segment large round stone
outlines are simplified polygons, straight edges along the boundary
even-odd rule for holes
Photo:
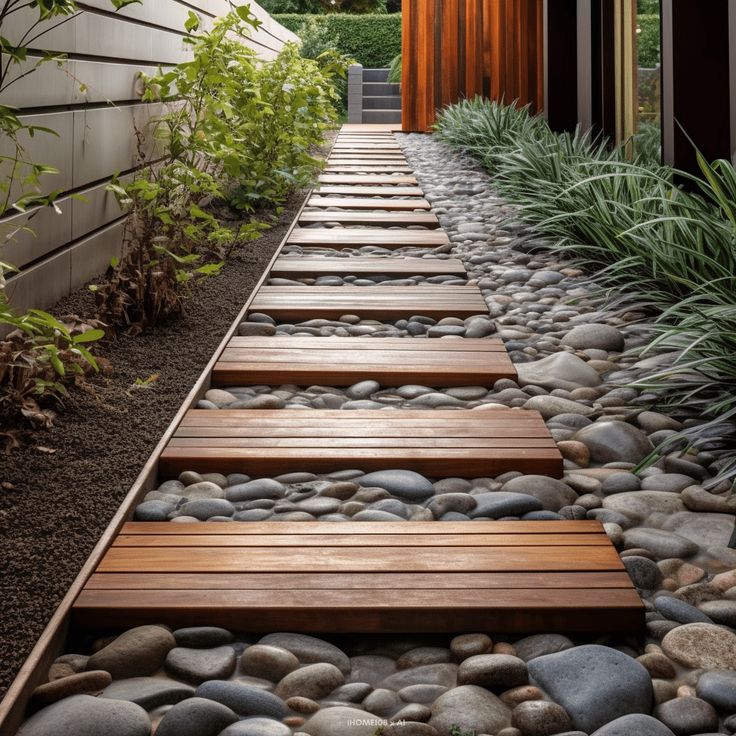
[[[560,344],[579,350],[588,350],[593,349],[611,352],[621,352],[624,348],[624,337],[618,329],[605,324],[592,323],[577,326],[568,332]]]
[[[694,734],[701,734],[717,731],[719,724],[718,715],[712,705],[696,697],[679,697],[668,701],[658,706],[655,711],[655,715],[673,731],[678,736],[690,736]]]
[[[449,688],[456,687],[458,666],[454,664],[442,663],[441,664],[427,665],[397,672],[381,682],[380,687],[397,691],[408,686],[420,684],[435,685],[442,685]]]
[[[206,649],[176,647],[169,652],[164,665],[167,672],[174,676],[196,685],[209,680],[226,679],[234,672],[236,664],[235,652],[231,646],[224,646]]]
[[[296,696],[305,697],[314,700],[322,699],[345,682],[345,675],[335,666],[328,663],[319,663],[306,666],[292,672],[284,677],[277,686],[275,693],[284,700]]]
[[[561,706],[555,703],[540,700],[536,701],[527,701],[519,704],[514,710],[512,716],[512,724],[521,731],[524,736],[554,736],[570,729],[572,725],[569,716]]]
[[[717,625],[702,623],[694,623],[677,627],[666,635],[662,642],[662,649],[670,658],[681,664],[694,669],[736,669],[736,635],[730,631]]]
[[[268,680],[272,682],[278,682],[299,667],[299,661],[293,653],[283,648],[264,645],[252,645],[245,650],[241,658],[241,668],[244,674],[251,676]]]
[[[662,581],[663,576],[657,564],[648,558],[636,555],[633,555],[622,558],[623,563],[629,576],[636,587],[645,590],[654,590],[658,588]]]
[[[91,656],[87,663],[87,670],[103,670],[109,672],[114,679],[120,679],[154,674],[161,667],[169,651],[176,646],[175,638],[169,630],[159,626],[147,625],[130,629],[119,636],[109,644]]]
[[[220,736],[291,736],[292,732],[290,727],[276,720],[265,718],[254,717],[242,720],[230,726],[221,732]]]
[[[674,558],[685,559],[692,556],[698,552],[698,545],[690,540],[674,533],[652,528],[634,528],[624,532],[625,546],[630,549],[643,549],[647,550],[660,559],[669,559]]]
[[[458,685],[477,685],[496,692],[501,692],[528,683],[527,667],[524,661],[514,656],[502,654],[485,654],[471,657],[463,661],[458,670]]]
[[[156,730],[156,736],[218,736],[221,731],[238,720],[237,714],[222,704],[207,699],[194,697],[183,701],[172,708],[164,715]]]
[[[540,634],[526,637],[514,643],[514,648],[518,657],[526,663],[538,657],[563,651],[573,648],[574,644],[570,639],[562,635],[556,634]]]
[[[338,707],[324,709],[315,714],[301,729],[305,733],[311,736],[368,736],[375,736],[377,729],[383,724],[383,720],[368,712],[354,708],[338,706]]]
[[[675,736],[671,730],[661,722],[651,716],[645,715],[627,715],[612,721],[593,733],[592,736]]]
[[[495,519],[510,516],[522,516],[527,513],[544,509],[542,502],[534,496],[523,493],[513,493],[498,491],[467,497],[475,500],[476,506],[470,513],[471,518],[488,517]]]
[[[696,690],[698,697],[722,711],[730,713],[736,713],[736,672],[732,671],[723,670],[706,672],[699,678]]]
[[[638,463],[653,451],[654,446],[645,434],[632,425],[619,421],[600,421],[580,430],[574,435],[573,439],[584,443],[589,449],[593,461],[599,463],[621,462]]]
[[[114,700],[122,700],[132,702],[147,710],[151,710],[158,707],[177,703],[193,695],[194,689],[188,685],[174,680],[158,677],[137,677],[127,679],[115,680],[103,691],[101,697]]]
[[[268,716],[280,719],[285,717],[288,713],[287,709],[282,700],[275,695],[260,688],[249,686],[237,681],[213,680],[204,683],[198,687],[194,695],[223,704],[241,716]]]
[[[480,734],[488,734],[495,733],[510,725],[511,711],[500,699],[483,688],[473,685],[465,685],[448,691],[437,699],[432,707],[432,716],[428,724],[436,729],[441,736],[455,736],[457,729]]]
[[[407,501],[420,502],[434,495],[434,486],[426,477],[412,471],[400,470],[383,470],[370,473],[356,480],[363,487],[379,487]]]
[[[16,736],[101,736],[149,736],[151,729],[151,722],[145,710],[139,706],[126,701],[108,700],[86,695],[76,695],[53,704],[36,713],[21,726]]]
[[[538,361],[517,365],[518,380],[519,386],[535,385],[550,389],[561,389],[570,391],[580,387],[598,387],[602,382],[599,373],[580,358],[567,352],[558,352]]]
[[[295,655],[302,664],[325,663],[333,664],[345,674],[350,673],[350,660],[344,652],[334,645],[321,639],[303,634],[283,633],[273,633],[265,636],[257,643],[264,645],[279,647],[288,651]]]
[[[642,522],[654,513],[670,515],[682,512],[685,508],[679,494],[655,491],[634,491],[616,494],[606,497],[603,502],[603,508],[610,511],[614,511],[636,522]]]
[[[634,659],[614,649],[598,645],[585,645],[554,654],[539,657],[530,661],[528,666],[533,682],[549,694],[553,700],[563,706],[572,719],[574,727],[589,733],[621,716],[636,713],[646,714],[650,712],[653,696],[651,679],[646,669]]]
[[[565,506],[574,505],[579,495],[569,486],[561,481],[546,476],[536,475],[523,475],[507,481],[502,487],[501,492],[508,493],[516,493],[534,497],[541,503],[544,510],[556,511]]]
[[[112,682],[112,678],[108,672],[102,671],[91,671],[71,674],[54,679],[37,687],[33,693],[33,701],[36,706],[49,705],[63,698],[81,694],[95,694],[101,691]]]

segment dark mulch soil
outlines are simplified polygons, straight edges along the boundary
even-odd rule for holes
[[[0,566],[0,692],[2,696],[120,504],[151,453],[265,269],[303,199],[304,192],[293,194],[276,226],[242,250],[217,277],[204,282],[193,292],[184,318],[145,335],[133,337],[122,336],[106,344],[101,352],[115,367],[112,377],[92,379],[85,389],[74,391],[50,431],[39,432],[34,446],[0,457]],[[51,309],[57,316],[72,313],[87,316],[94,312],[89,290],[81,289]],[[158,375],[147,387],[136,387],[136,379],[144,380]]]

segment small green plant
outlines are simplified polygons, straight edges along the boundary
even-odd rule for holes
[[[452,725],[450,728],[450,736],[476,736],[475,730],[466,730],[457,725]]]

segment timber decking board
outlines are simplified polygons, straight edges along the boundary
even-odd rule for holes
[[[535,412],[505,409],[479,413],[471,410],[322,411],[276,410],[190,410],[162,453],[160,463],[161,477],[175,477],[185,469],[207,472],[217,467],[220,472],[245,472],[251,475],[287,472],[292,469],[315,472],[327,472],[349,468],[372,470],[400,467],[437,477],[484,477],[522,468],[525,472],[561,477],[562,458],[540,415]]]
[[[299,218],[299,225],[308,224],[337,222],[353,225],[364,225],[378,227],[388,227],[417,225],[432,229],[439,228],[440,224],[438,218],[433,213],[395,212],[391,213],[350,211],[332,212],[328,211],[310,212],[302,212]]]
[[[397,158],[385,157],[370,159],[355,157],[337,156],[329,159],[326,163],[326,168],[330,168],[337,165],[369,166],[406,167],[408,170],[408,166],[403,158]]]
[[[431,206],[429,202],[423,199],[382,199],[366,197],[330,197],[312,196],[308,202],[308,207],[324,207],[354,209],[370,209],[379,212],[385,210],[429,210]]]
[[[394,320],[420,315],[439,319],[447,317],[465,318],[488,313],[483,296],[477,287],[465,286],[440,286],[404,287],[375,285],[370,287],[350,286],[266,286],[261,288],[251,304],[251,311],[264,313],[279,321],[303,321],[314,318],[337,319],[346,314],[356,314],[363,319]]]
[[[386,248],[399,248],[409,246],[426,247],[439,247],[449,244],[449,239],[444,230],[423,230],[372,228],[318,228],[295,228],[288,240],[289,244],[312,246],[324,245],[338,248],[371,245],[379,245]]]
[[[457,259],[384,257],[358,256],[346,258],[337,257],[333,258],[301,256],[283,256],[278,258],[271,272],[271,277],[302,278],[324,275],[375,275],[398,276],[415,276],[452,275],[460,277],[468,277],[463,262]],[[314,213],[328,215],[341,213]]]
[[[330,196],[338,194],[348,196],[358,195],[363,196],[392,197],[423,197],[424,193],[422,189],[418,187],[407,187],[386,185],[384,186],[370,186],[352,185],[348,186],[334,185],[322,185],[312,191],[315,196],[326,195]]]
[[[303,632],[420,631],[449,632],[495,630],[526,633],[554,629],[560,631],[640,631],[644,624],[644,607],[600,522],[574,522],[372,523],[272,522],[209,524],[127,523],[74,604],[75,621],[96,627],[156,621],[173,625],[221,625],[257,631],[282,629]]]
[[[394,165],[378,164],[380,165],[342,164],[327,164],[323,170],[326,173],[382,173],[380,174],[395,173],[410,174],[413,170],[407,165]]]
[[[439,387],[478,385],[491,387],[500,378],[517,379],[517,373],[501,341],[484,339],[452,341],[395,339],[373,340],[363,338],[309,339],[274,337],[240,337],[232,340],[213,369],[213,382],[221,386],[266,385],[280,384],[349,386],[368,376],[383,386],[398,386],[415,384]],[[459,341],[461,349],[444,347]]]
[[[355,174],[349,175],[323,174],[318,177],[319,183],[332,184],[352,184],[375,185],[416,185],[417,181],[415,177],[411,176],[366,174],[362,175]]]

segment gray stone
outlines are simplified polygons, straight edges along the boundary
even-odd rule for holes
[[[224,498],[225,494],[223,488],[216,484],[211,482],[205,481],[187,486],[181,494],[191,501],[210,498]]]
[[[282,498],[286,489],[282,483],[268,478],[263,478],[229,487],[225,490],[226,498],[232,502],[241,502],[253,500],[270,499],[278,499]]]
[[[475,500],[476,506],[469,514],[471,518],[482,517],[500,518],[510,516],[522,516],[527,513],[544,508],[542,502],[532,495],[498,491],[500,492],[485,493],[467,497]]]
[[[256,322],[243,322],[238,327],[238,336],[271,336],[276,334],[276,329],[274,325],[266,323]]]
[[[520,386],[536,385],[549,389],[564,389],[570,391],[580,387],[598,387],[602,382],[599,374],[583,360],[576,356],[565,352],[558,352],[538,361],[517,365],[518,381]]]
[[[164,666],[168,673],[174,676],[196,685],[209,680],[227,679],[234,672],[236,664],[235,652],[231,646],[224,645],[219,647],[203,649],[179,647],[174,648],[168,654]]]
[[[580,325],[569,331],[562,340],[561,344],[578,350],[597,349],[609,352],[621,352],[624,348],[624,338],[620,331],[608,325],[592,323]]]
[[[333,664],[345,674],[350,673],[350,661],[346,654],[337,647],[321,639],[302,634],[284,633],[273,633],[265,636],[257,643],[282,648],[293,653],[302,664],[327,663]]]
[[[623,462],[638,463],[653,451],[654,446],[644,433],[635,427],[622,421],[599,421],[577,432],[573,439],[582,442],[588,446],[593,461],[599,463]]]
[[[375,736],[376,730],[381,725],[381,720],[371,713],[354,708],[338,706],[324,709],[313,715],[302,728],[303,732],[312,736],[371,736]]]
[[[232,710],[221,704],[207,699],[194,697],[183,701],[176,705],[167,712],[157,727],[156,736],[219,736],[220,732],[238,720],[238,716]]]
[[[546,476],[536,475],[525,475],[508,480],[502,487],[501,492],[525,494],[534,497],[540,501],[544,510],[551,511],[557,511],[565,506],[572,505],[577,501],[578,494],[564,482]]]
[[[183,516],[191,516],[201,521],[205,521],[214,516],[220,516],[231,517],[236,511],[235,507],[228,501],[224,499],[202,499],[188,502],[182,505],[178,511],[178,515]]]
[[[349,679],[352,682],[366,682],[373,686],[377,686],[388,677],[397,672],[397,666],[395,660],[389,657],[373,655],[364,655],[350,658]]]
[[[421,502],[434,494],[434,488],[431,482],[423,476],[415,472],[403,470],[384,470],[371,473],[356,480],[362,487],[380,487],[405,500],[416,502]]]
[[[87,662],[87,670],[103,670],[108,672],[116,679],[121,679],[154,674],[162,665],[169,651],[176,646],[176,641],[170,631],[160,626],[147,625],[131,629],[123,633],[102,649],[92,655]]]
[[[696,691],[698,697],[720,710],[729,713],[736,713],[736,672],[727,670],[704,672],[698,680]]]
[[[636,555],[632,555],[621,558],[632,581],[637,588],[645,590],[653,590],[657,589],[662,581],[663,576],[657,565],[650,559]]]
[[[452,654],[449,648],[442,647],[419,647],[405,652],[397,661],[397,666],[399,670],[404,670],[419,666],[423,666],[433,664],[450,663]]]
[[[686,696],[687,697],[678,697],[661,704],[655,710],[655,716],[671,729],[677,736],[689,736],[693,734],[699,734],[716,731],[719,727],[719,720],[718,715],[712,705],[699,698]]]
[[[604,496],[614,495],[615,494],[640,491],[641,482],[637,476],[632,473],[624,472],[619,473],[615,473],[603,479],[601,486],[601,490]]]
[[[206,648],[219,646],[233,642],[235,638],[231,632],[225,629],[217,627],[188,627],[175,630],[173,634],[178,646],[182,647],[199,648]]]
[[[500,730],[510,725],[511,710],[497,697],[483,688],[473,685],[465,685],[451,690],[439,697],[432,707],[432,716],[429,723],[442,736],[455,736],[455,729],[482,734],[496,733]]]
[[[399,710],[403,704],[398,695],[392,690],[380,688],[374,690],[366,697],[362,703],[362,707],[366,710],[380,717],[387,718],[391,716]]]
[[[688,539],[703,548],[714,547],[727,547],[734,530],[736,519],[733,514],[709,513],[695,513],[688,511],[683,511],[675,513],[661,525],[663,529],[675,532],[680,536]]]
[[[533,397],[526,402],[523,407],[524,409],[538,411],[544,419],[551,419],[559,415],[566,414],[579,414],[583,416],[589,416],[595,413],[595,410],[585,405],[572,400],[550,395],[540,395]]]
[[[665,654],[680,664],[696,669],[736,669],[736,635],[730,631],[717,625],[701,623],[695,623],[677,627],[666,635],[662,642],[662,648]]]
[[[574,647],[573,642],[568,638],[562,635],[556,634],[542,634],[526,637],[514,643],[514,648],[518,657],[526,663],[538,657],[560,652],[565,651]]]
[[[522,732],[523,736],[553,736],[571,728],[571,721],[565,710],[559,704],[539,700],[523,702],[516,706],[512,714],[512,724]]]
[[[590,733],[618,717],[634,713],[650,713],[653,695],[651,679],[646,669],[634,659],[614,649],[598,645],[584,645],[561,652],[536,658],[528,663],[529,671],[533,682],[549,694],[552,699],[563,707],[570,716],[574,727]]]
[[[635,491],[633,492],[615,494],[604,499],[603,507],[621,514],[637,522],[642,522],[654,513],[669,515],[684,511],[684,505],[678,494],[652,491]]]
[[[509,689],[528,684],[528,678],[527,667],[524,661],[517,657],[505,654],[484,654],[474,656],[464,660],[459,667],[457,680],[459,685],[477,685],[495,692],[503,692]]]
[[[159,500],[149,500],[137,505],[135,512],[135,520],[143,522],[161,522],[168,521],[169,516],[175,509],[175,505]]]
[[[627,548],[644,548],[660,559],[678,558],[683,559],[693,556],[698,550],[697,544],[684,537],[658,529],[640,527],[624,531],[625,544]]]
[[[277,683],[292,672],[298,669],[300,663],[296,656],[286,649],[261,644],[248,647],[243,653],[241,660],[241,670],[247,675],[272,681]]]
[[[660,721],[648,715],[631,714],[617,719],[607,724],[593,733],[592,736],[675,736],[671,730]]]
[[[345,682],[345,676],[336,666],[326,663],[319,663],[305,666],[286,675],[278,684],[275,693],[284,700],[297,696],[304,697],[314,700],[319,700],[325,697]]]
[[[655,599],[654,606],[666,618],[681,624],[698,623],[713,623],[713,621],[704,613],[697,608],[679,599],[668,596],[660,596]]]
[[[292,732],[290,727],[276,720],[265,718],[256,717],[242,720],[226,728],[219,736],[291,736]]]
[[[249,686],[237,681],[211,680],[200,685],[195,692],[196,696],[219,702],[242,716],[269,716],[280,719],[288,716],[288,711],[282,700],[273,694],[260,688]]]
[[[145,710],[131,702],[104,699],[86,695],[75,695],[48,706],[29,718],[18,730],[17,736],[101,736],[149,736],[151,729],[151,722]]]
[[[708,622],[713,622],[734,628],[736,625],[736,601],[732,600],[715,600],[713,601],[705,601],[699,604],[700,613],[705,616]]]
[[[366,380],[353,385],[347,389],[346,394],[351,399],[358,400],[367,399],[373,394],[380,390],[381,386],[377,381],[370,380]]]
[[[380,687],[398,691],[408,686],[420,684],[427,685],[441,685],[448,688],[456,687],[458,666],[454,664],[442,663],[438,664],[421,666],[408,670],[400,671],[391,675],[380,682]]]
[[[124,679],[115,680],[102,691],[101,698],[130,701],[148,710],[165,705],[174,704],[192,696],[195,688],[173,680],[155,677],[136,677]]]
[[[449,512],[453,512],[467,514],[473,510],[477,504],[477,497],[472,496],[467,493],[443,493],[432,498],[428,501],[427,506],[437,519]]]
[[[642,490],[662,491],[666,492],[679,493],[694,483],[694,479],[688,476],[677,473],[662,473],[649,476],[643,479],[641,486]]]
[[[485,634],[465,634],[454,637],[450,643],[450,648],[451,652],[456,659],[461,661],[474,656],[491,653],[493,647],[493,643],[490,637]]]

